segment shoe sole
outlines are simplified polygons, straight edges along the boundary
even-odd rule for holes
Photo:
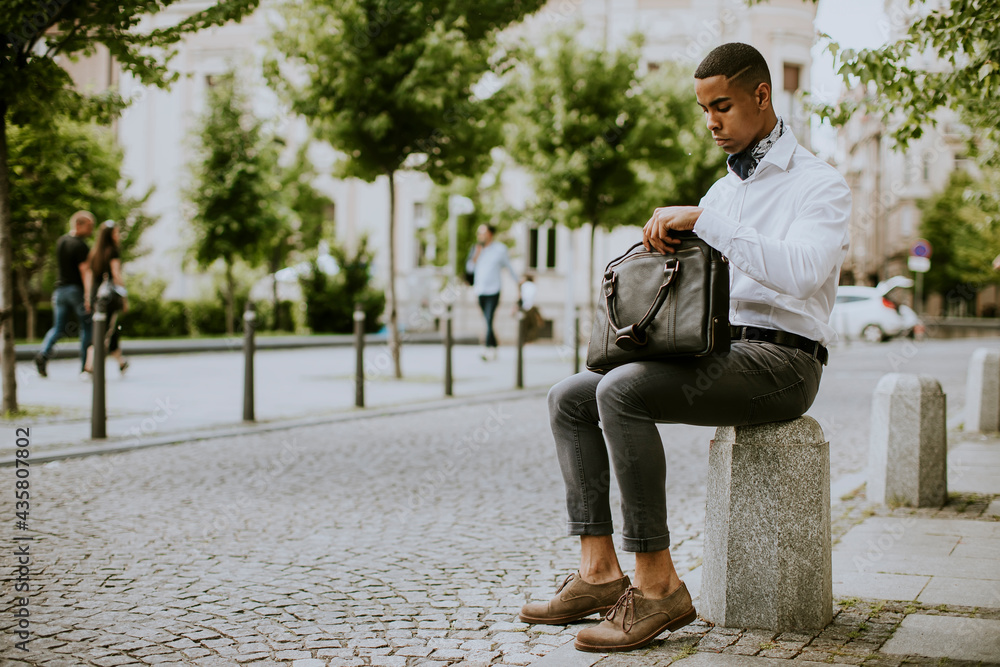
[[[519,620],[524,623],[550,625],[564,625],[587,617],[596,614],[605,615],[614,605],[588,610],[584,612],[562,617],[536,618],[526,616],[519,613]]]
[[[653,642],[659,635],[665,631],[675,631],[693,622],[697,617],[696,611],[693,607],[690,611],[677,619],[670,621],[646,637],[636,642],[629,644],[605,646],[596,646],[582,643],[577,640],[574,643],[574,648],[579,651],[604,653],[609,652],[621,652],[635,650],[643,647]]]

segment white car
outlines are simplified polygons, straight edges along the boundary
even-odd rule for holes
[[[836,302],[831,315],[831,324],[841,338],[862,339],[871,342],[885,341],[897,336],[908,333],[914,327],[900,312],[899,306],[885,296],[895,287],[909,287],[913,284],[908,278],[897,277],[881,283],[877,287],[855,286],[842,286],[838,288]]]

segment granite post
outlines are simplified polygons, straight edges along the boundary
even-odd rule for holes
[[[752,426],[719,428],[710,448],[710,456],[704,564],[700,610],[705,618],[719,626],[767,629],[776,632],[811,632],[826,626],[831,621],[833,608],[830,518],[830,478],[829,445],[818,423],[809,416],[792,420]]]
[[[971,432],[997,432],[1000,428],[1000,349],[978,348],[971,357],[967,377],[966,391],[965,430]]]
[[[947,498],[947,462],[946,397],[937,380],[932,377],[890,372],[880,380],[873,395],[870,436],[868,478],[866,496],[875,503],[916,507],[941,507]]]

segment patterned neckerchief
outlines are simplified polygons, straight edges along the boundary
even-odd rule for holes
[[[729,156],[727,160],[728,164],[741,180],[745,180],[753,174],[760,161],[784,132],[785,128],[783,120],[779,115],[776,125],[770,133],[755,145],[735,154]]]

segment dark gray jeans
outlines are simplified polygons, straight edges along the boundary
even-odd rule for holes
[[[657,551],[670,547],[665,494],[666,457],[656,423],[680,423],[710,426],[735,426],[791,419],[801,416],[810,407],[819,388],[822,364],[806,352],[766,342],[734,341],[729,355],[627,364],[602,375],[586,371],[560,381],[549,391],[549,415],[565,483],[570,535],[609,535],[613,533],[609,496],[610,473],[609,456],[619,488],[624,521],[622,542],[624,550],[639,552]]]

